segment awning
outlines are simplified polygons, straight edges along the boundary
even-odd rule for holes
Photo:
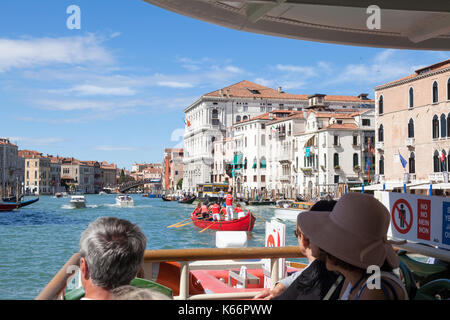
[[[435,190],[450,190],[450,183],[439,183],[435,184],[432,184],[432,189]],[[417,190],[429,190],[430,188],[430,183],[426,183],[428,184],[424,184],[416,186],[411,187],[410,189]]]
[[[396,188],[400,188],[403,187],[403,183],[399,183],[394,183],[376,184],[372,185],[364,186],[364,190],[371,191],[369,190],[376,191],[383,191],[383,186],[385,191],[391,191]],[[362,191],[362,187],[361,186],[359,187],[354,187],[349,190],[356,191]]]
[[[231,164],[232,166],[241,165],[242,163],[242,154],[235,154],[234,157],[233,162]]]
[[[260,168],[266,168],[266,162],[265,158],[263,158],[261,159]]]
[[[255,158],[254,163],[252,167],[254,170],[257,166],[257,158],[256,160]]]

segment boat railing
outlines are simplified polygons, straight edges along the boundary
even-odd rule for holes
[[[175,300],[204,300],[227,299],[248,299],[253,297],[261,291],[252,292],[248,291],[244,292],[189,295],[189,276],[191,268],[190,264],[197,261],[202,261],[252,259],[270,259],[270,283],[272,288],[279,280],[279,261],[283,258],[304,258],[304,256],[300,251],[299,247],[295,246],[289,246],[285,247],[262,247],[240,248],[211,248],[177,249],[147,250],[144,255],[144,271],[145,275],[153,275],[153,263],[162,262],[170,262],[174,261],[180,263],[179,295],[174,297]],[[47,285],[39,294],[35,300],[51,300],[61,298],[66,285],[76,272],[80,257],[78,252],[72,256]],[[244,265],[249,261],[240,261]],[[199,269],[197,265],[191,269]]]
[[[226,299],[247,299],[253,297],[261,291],[249,292],[223,293],[215,294],[207,294],[189,295],[189,279],[190,265],[193,261],[218,260],[255,259],[270,259],[270,283],[272,288],[279,280],[279,262],[281,258],[304,258],[298,246],[290,246],[278,248],[263,247],[245,248],[210,248],[154,250],[146,251],[144,258],[145,274],[151,274],[152,262],[176,261],[180,263],[180,280],[179,295],[173,298],[177,300],[203,300]]]

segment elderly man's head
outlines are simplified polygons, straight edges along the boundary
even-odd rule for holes
[[[138,272],[142,264],[147,241],[146,237],[142,232],[139,227],[126,220],[120,219],[113,217],[102,217],[89,224],[88,228],[82,233],[80,241],[80,252],[82,259],[82,269],[87,266],[87,273],[92,284],[103,289],[110,290],[123,285],[128,285]]]

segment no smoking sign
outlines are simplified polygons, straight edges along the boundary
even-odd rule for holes
[[[392,215],[392,221],[394,226],[399,233],[404,234],[408,233],[411,229],[413,222],[413,213],[412,209],[410,205],[406,200],[402,199],[398,199],[394,204],[391,211]]]

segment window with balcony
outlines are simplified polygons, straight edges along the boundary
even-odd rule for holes
[[[415,156],[414,152],[411,152],[409,159],[409,173],[415,173]]]
[[[432,103],[437,103],[438,101],[438,84],[436,81],[433,83],[432,92]]]
[[[414,91],[412,87],[409,90],[409,108],[413,108],[414,104]]]
[[[236,117],[236,123],[237,123],[241,122],[241,117],[242,116],[238,115]]]
[[[414,123],[413,119],[410,119],[408,125],[408,138],[414,138]]]
[[[441,137],[446,137],[447,135],[447,120],[445,114],[441,114],[440,119],[441,133]]]
[[[381,124],[378,130],[378,140],[379,142],[383,142],[384,140],[384,132],[383,125]]]
[[[436,114],[433,118],[432,123],[432,138],[434,139],[439,138],[439,120],[437,115]]]
[[[380,115],[383,114],[383,96],[380,96],[378,103],[378,109],[380,110],[378,110]]]

